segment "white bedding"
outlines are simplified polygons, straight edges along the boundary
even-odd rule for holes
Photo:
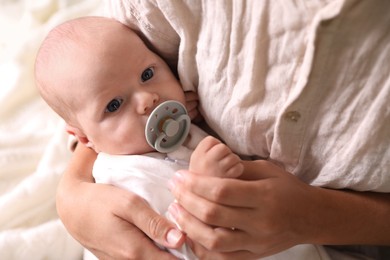
[[[64,124],[48,107],[40,98],[34,86],[33,73],[34,58],[41,41],[51,27],[63,21],[78,16],[100,13],[101,9],[99,0],[39,0],[35,1],[23,0],[8,1],[0,0],[0,101],[1,105],[0,114],[0,259],[81,259],[83,250],[81,246],[68,234],[59,220],[55,207],[55,194],[59,179],[66,166],[70,154],[66,147],[66,141],[67,137],[64,130]]]

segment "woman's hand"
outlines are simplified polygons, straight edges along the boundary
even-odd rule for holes
[[[110,185],[96,184],[92,182],[91,171],[96,154],[91,150],[79,144],[71,162],[61,181],[57,195],[57,209],[62,221],[70,233],[84,246],[100,258],[105,259],[109,258],[120,259],[177,259],[171,255],[159,249],[150,238],[167,247],[176,248],[183,244],[185,237],[174,225],[153,211],[143,199],[134,194]]]
[[[303,207],[307,205],[299,205],[300,201],[305,198],[309,188],[294,177],[280,168],[266,161],[243,162],[245,167],[244,178],[252,180],[223,179],[219,178],[202,176],[183,171],[175,175],[173,192],[178,202],[170,206],[170,213],[175,217],[179,224],[193,242],[193,248],[196,254],[202,258],[205,257],[205,249],[220,252],[216,254],[208,255],[209,259],[219,256],[223,258],[243,259],[263,257],[281,251],[301,242],[297,234],[296,225],[304,219],[305,210],[294,210],[298,207]]]
[[[256,161],[252,162],[244,162],[244,180],[224,179],[194,174],[187,171],[182,171],[176,174],[171,186],[172,191],[178,202],[171,205],[169,211],[192,241],[194,252],[203,259],[242,259],[263,257],[277,253],[298,244],[308,243],[313,244],[390,244],[390,225],[386,224],[390,215],[390,194],[379,194],[338,191],[312,187],[302,182],[296,177],[273,164],[267,161]]]

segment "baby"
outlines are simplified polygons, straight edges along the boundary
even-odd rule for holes
[[[99,154],[94,166],[93,173],[96,182],[112,184],[129,190],[143,197],[159,214],[166,214],[168,206],[175,200],[167,188],[166,183],[178,169],[188,168],[193,172],[221,177],[237,177],[242,174],[243,168],[240,158],[231,152],[228,147],[195,126],[175,124],[169,125],[170,131],[177,132],[177,128],[189,127],[189,135],[171,151],[158,152],[145,135],[150,115],[166,101],[175,102],[172,104],[186,104],[186,97],[192,97],[194,93],[186,94],[167,64],[157,55],[149,50],[137,34],[124,25],[112,19],[100,17],[85,17],[68,21],[54,28],[45,39],[37,55],[35,67],[36,83],[43,98],[67,123],[67,131]],[[184,259],[195,258],[187,248],[183,248],[181,252],[171,250],[175,255]],[[187,106],[190,117],[196,116],[196,108]],[[155,126],[161,130],[159,121]],[[177,109],[173,108],[174,114]]]

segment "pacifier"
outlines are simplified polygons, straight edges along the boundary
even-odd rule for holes
[[[159,152],[164,153],[168,153],[177,149],[185,140],[189,132],[191,121],[184,106],[179,102],[171,100],[172,101],[166,101],[157,106],[150,115],[147,121],[145,129],[145,134],[148,144]]]

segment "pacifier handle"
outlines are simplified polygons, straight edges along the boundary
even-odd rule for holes
[[[146,139],[149,145],[158,151],[164,153],[168,153],[177,149],[184,142],[188,135],[191,122],[186,110],[184,106],[179,102],[171,100],[162,103],[153,110],[148,119],[146,124],[145,133]]]

